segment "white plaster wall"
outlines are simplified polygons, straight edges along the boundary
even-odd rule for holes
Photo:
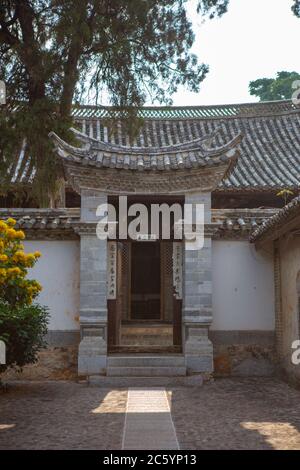
[[[42,256],[37,262],[34,268],[30,270],[29,277],[34,278],[40,282],[43,287],[43,289],[38,298],[38,302],[49,307],[51,316],[49,326],[49,330],[72,330],[79,329],[79,241],[53,241],[25,241],[25,252],[41,251]]]
[[[299,339],[300,326],[299,323],[299,311],[297,285],[297,276],[300,270],[300,242],[298,237],[293,238],[288,236],[281,239],[280,244],[281,280],[281,294],[282,316],[282,339],[285,358],[290,363],[291,349],[292,342]],[[295,367],[300,377],[300,366]]]
[[[211,330],[275,330],[274,293],[273,256],[266,252],[262,253],[256,251],[254,246],[246,241],[216,241],[212,242],[212,274],[213,308],[213,322]]]

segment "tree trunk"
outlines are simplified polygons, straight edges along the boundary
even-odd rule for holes
[[[30,105],[34,104],[36,100],[41,99],[45,97],[45,81],[42,56],[39,47],[38,43],[35,37],[34,24],[34,11],[28,0],[19,0],[16,3],[16,11],[21,27],[23,41],[18,47],[21,60],[24,64],[28,75],[28,95]]]
[[[74,42],[72,41],[67,62],[66,63],[64,68],[64,72],[63,89],[60,104],[60,113],[62,117],[70,117],[72,108],[72,103],[76,85],[78,78],[78,63],[80,56],[81,49],[77,39],[74,37]]]
[[[84,48],[85,44],[84,38],[80,35],[81,26],[87,22],[87,1],[82,1],[80,4],[80,10],[78,15],[76,24],[74,24],[74,32],[71,41],[66,62],[64,66],[64,71],[63,88],[60,103],[60,113],[62,117],[68,118],[71,114],[73,98],[77,81],[79,77],[79,72],[78,67],[80,58]]]

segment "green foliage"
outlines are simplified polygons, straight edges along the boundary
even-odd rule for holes
[[[27,161],[31,168],[35,168],[37,173],[33,187],[32,197],[39,201],[41,207],[48,207],[48,199],[49,193],[53,194],[56,188],[57,179],[62,176],[62,169],[58,160],[54,154],[52,144],[48,136],[51,129],[65,139],[72,142],[74,138],[69,129],[72,121],[66,118],[59,118],[55,109],[56,105],[49,99],[44,98],[36,101],[31,105],[26,102],[18,103],[13,112],[8,108],[3,108],[0,114],[0,177],[2,184],[2,191],[7,191],[10,187],[10,181],[5,177],[12,162],[22,150],[25,154],[22,167],[19,171],[24,171],[24,165]]]
[[[37,360],[37,353],[45,344],[44,337],[47,331],[48,313],[47,308],[39,305],[32,303],[41,290],[41,286],[36,280],[27,278],[28,270],[34,266],[40,256],[40,252],[30,253],[25,253],[22,241],[25,237],[24,231],[14,229],[16,221],[10,218],[5,221],[0,220],[0,339],[6,343],[6,364],[0,367],[0,373],[8,367],[21,367]]]
[[[208,17],[212,19],[217,16],[221,16],[225,13],[226,13],[228,8],[229,0],[221,0],[217,2],[213,0],[208,0],[206,1],[199,1],[198,4],[197,11]]]
[[[4,341],[6,345],[6,365],[0,365],[0,373],[10,367],[22,368],[25,364],[36,363],[38,351],[42,348],[46,347],[45,339],[45,335],[47,331],[48,315],[47,308],[36,304],[12,307],[6,302],[0,301],[0,339]]]
[[[0,12],[0,78],[6,82],[8,106],[0,108],[0,175],[4,181],[8,169],[23,145],[25,149],[25,159],[37,170],[34,187],[40,197],[54,191],[56,182],[61,170],[48,138],[48,133],[55,130],[64,140],[69,137],[68,133],[72,104],[83,100],[88,94],[96,103],[102,92],[110,98],[110,104],[124,110],[130,132],[134,132],[140,123],[135,121],[137,109],[142,106],[148,98],[157,103],[172,104],[171,96],[181,84],[193,91],[197,92],[208,71],[208,65],[198,63],[197,58],[191,51],[194,40],[192,26],[186,15],[186,0],[2,0]],[[204,17],[212,18],[223,14],[227,8],[228,0],[198,0],[198,11]]]
[[[292,6],[292,10],[295,15],[299,18],[300,18],[300,0],[294,0],[294,4]]]
[[[282,71],[278,72],[275,78],[264,78],[253,81],[251,81],[249,85],[249,89],[250,95],[253,95],[257,97],[262,101],[271,101],[276,100],[291,99],[292,95],[294,91],[292,87],[293,82],[300,79],[300,75],[296,72],[290,72]]]

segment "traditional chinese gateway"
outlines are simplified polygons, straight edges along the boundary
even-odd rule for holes
[[[291,362],[291,343],[299,337],[299,310],[300,244],[297,227],[300,223],[300,204],[280,209],[286,201],[277,192],[288,189],[296,196],[299,191],[300,161],[300,110],[289,101],[257,104],[183,108],[145,108],[140,112],[145,122],[132,142],[122,123],[108,124],[112,111],[101,107],[79,107],[74,109],[75,131],[79,147],[71,146],[52,133],[50,137],[63,164],[65,177],[64,191],[55,209],[14,208],[13,198],[3,202],[12,209],[1,209],[0,218],[12,214],[27,234],[28,244],[40,248],[44,256],[37,265],[35,274],[45,286],[40,301],[50,306],[49,352],[41,354],[40,366],[27,373],[45,373],[53,377],[74,373],[74,358],[78,356],[78,374],[102,382],[128,376],[147,382],[196,381],[213,373],[227,375],[270,375],[282,369],[295,379],[300,377],[298,369]],[[135,204],[205,204],[204,247],[200,250],[188,250],[187,239],[175,240],[173,229],[169,240],[144,234],[137,240],[120,238],[118,231],[116,240],[101,240],[96,236],[97,206],[109,202],[119,211],[119,196],[127,196],[129,207]],[[12,188],[17,184],[29,193],[34,171],[21,154],[10,170]]]

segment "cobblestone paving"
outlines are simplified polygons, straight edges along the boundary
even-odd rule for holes
[[[121,449],[127,394],[127,390],[108,390],[70,382],[56,382],[36,383],[35,382],[17,385],[11,385],[7,392],[0,393],[0,449]]]
[[[300,449],[300,392],[277,380],[261,379],[220,379],[201,388],[176,388],[168,391],[172,416],[181,449]],[[117,390],[105,389],[69,382],[52,382],[32,383],[11,384],[7,392],[0,392],[0,449],[121,449],[127,397],[127,390]]]
[[[289,449],[300,450],[300,391],[291,388],[285,383],[272,379],[260,378],[254,379],[220,379],[204,386],[200,389],[176,389],[169,392],[170,404],[172,415],[181,449]]]

